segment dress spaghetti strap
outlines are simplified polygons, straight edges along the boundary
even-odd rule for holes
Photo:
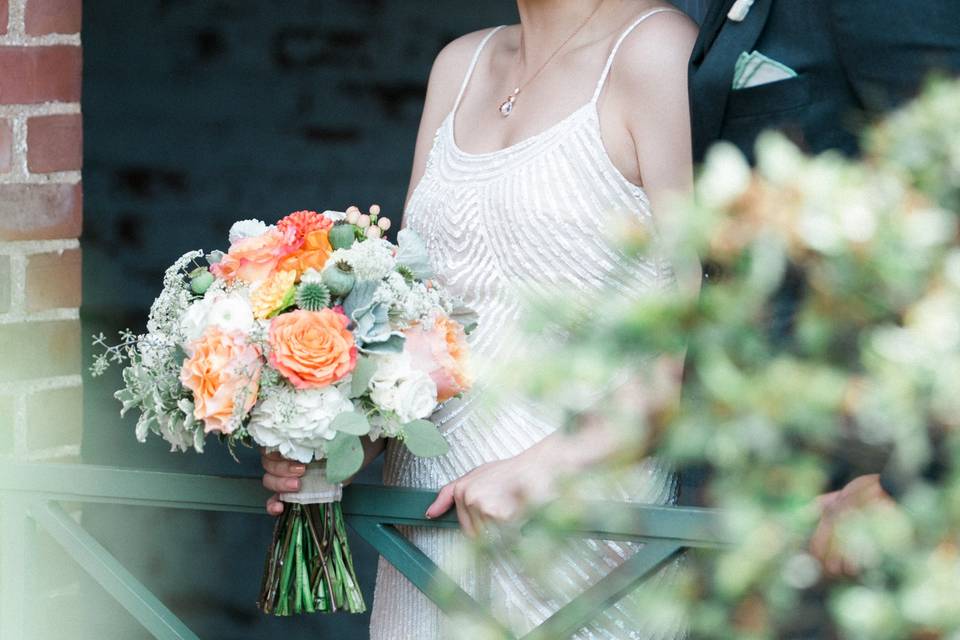
[[[621,45],[628,35],[638,26],[647,19],[654,15],[661,13],[676,13],[684,15],[680,10],[664,7],[652,10],[641,16],[628,26],[619,37],[612,48],[595,89],[591,102],[594,103],[598,100],[610,71],[615,57]]]
[[[450,113],[455,113],[457,110],[478,62],[480,54],[492,36],[505,27],[504,24],[493,29],[481,40],[474,53],[473,57],[467,70],[460,89],[452,109]]]

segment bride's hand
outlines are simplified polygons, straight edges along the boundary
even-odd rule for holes
[[[552,464],[543,450],[536,446],[514,457],[481,465],[465,475],[443,487],[424,515],[428,518],[439,517],[455,506],[457,515],[462,531],[469,537],[475,537],[493,524],[499,525],[516,521],[528,507],[546,502],[553,496],[559,465]]]
[[[280,499],[279,494],[300,491],[301,478],[307,469],[305,464],[284,458],[277,452],[267,452],[261,448],[261,462],[264,472],[262,483],[265,488],[276,493],[269,497],[266,503],[266,510],[268,514],[275,516],[282,514],[284,509],[284,504]],[[362,441],[364,453],[364,460],[361,468],[372,462],[383,449],[385,441],[381,439],[373,441],[363,436]],[[351,482],[352,478],[342,483],[346,485]]]
[[[284,507],[279,497],[280,493],[297,492],[300,488],[300,478],[305,472],[306,466],[301,463],[283,458],[279,452],[268,452],[262,451],[261,463],[265,472],[263,476],[262,483],[265,488],[275,493],[267,500],[266,507],[268,514],[276,516],[282,514]]]

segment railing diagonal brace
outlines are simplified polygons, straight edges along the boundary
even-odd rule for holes
[[[122,606],[156,638],[163,640],[200,640],[197,636],[92,536],[76,522],[58,504],[47,502],[38,502],[31,506],[30,511],[34,520],[55,539],[74,560]]]
[[[466,614],[481,621],[499,632],[505,640],[514,638],[514,636],[479,603],[436,565],[423,551],[418,548],[391,525],[380,522],[375,518],[352,516],[348,521],[355,531],[369,543],[392,565],[442,610],[449,614]]]

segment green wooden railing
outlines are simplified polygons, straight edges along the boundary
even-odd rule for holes
[[[198,510],[262,513],[266,494],[257,480],[135,470],[88,465],[0,463],[0,640],[29,638],[27,579],[34,561],[35,528],[46,531],[93,579],[157,639],[199,639],[190,629],[75,520],[66,513],[61,503],[107,503]],[[689,547],[716,547],[724,542],[717,514],[705,509],[597,502],[586,505],[581,522],[569,535],[605,539],[632,539],[645,543],[635,555],[524,636],[524,640],[553,640],[567,637],[639,585],[656,570]],[[515,637],[425,555],[396,530],[395,526],[457,527],[454,514],[429,521],[422,516],[434,497],[434,492],[357,484],[344,491],[343,509],[352,528],[445,612],[467,612],[502,630],[505,639]],[[613,509],[618,516],[614,519],[603,517]]]

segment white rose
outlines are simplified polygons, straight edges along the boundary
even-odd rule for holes
[[[266,233],[269,228],[264,222],[254,219],[236,221],[231,227],[229,233],[229,242],[233,244],[238,241],[246,238],[257,237]]]
[[[208,313],[213,303],[213,299],[202,299],[194,302],[189,306],[180,321],[180,328],[183,338],[183,345],[184,347],[201,336],[206,328],[208,321]]]
[[[413,371],[411,376],[404,379],[396,389],[395,410],[401,422],[405,423],[429,417],[437,406],[437,389],[436,385],[429,375],[420,371]]]
[[[246,297],[235,294],[216,299],[208,312],[208,324],[214,324],[226,331],[240,331],[246,333],[250,331],[254,325],[254,317],[252,308]]]
[[[253,327],[255,321],[252,308],[245,296],[237,294],[226,295],[218,294],[197,301],[191,304],[181,319],[180,328],[184,340],[182,346],[186,347],[193,341],[199,338],[210,325],[216,325],[225,331],[240,331],[248,334]]]

